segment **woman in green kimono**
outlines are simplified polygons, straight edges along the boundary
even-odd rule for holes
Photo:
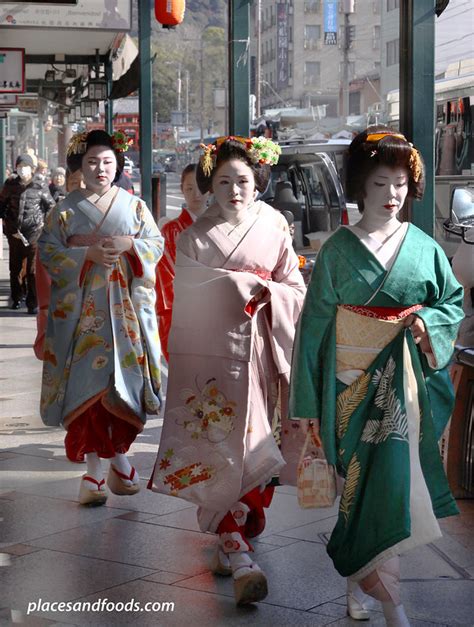
[[[43,354],[43,376],[41,400],[41,416],[46,425],[63,425],[67,431],[65,445],[67,457],[72,461],[81,461],[86,457],[87,471],[81,481],[79,499],[81,504],[104,504],[107,494],[100,457],[111,460],[106,484],[114,494],[131,495],[139,492],[139,476],[127,459],[126,453],[145,423],[147,414],[156,414],[160,408],[159,389],[160,348],[155,312],[155,269],[162,252],[163,240],[150,212],[142,201],[114,184],[123,168],[123,153],[127,146],[126,138],[120,132],[111,136],[103,131],[93,131],[74,136],[68,151],[68,160],[79,160],[86,188],[73,191],[49,213],[39,242],[40,258],[51,278],[51,292]]]
[[[462,291],[440,246],[415,226],[397,219],[407,197],[421,198],[424,186],[424,165],[418,152],[403,136],[378,125],[358,134],[349,148],[347,195],[357,201],[362,218],[355,226],[341,227],[323,246],[316,262],[297,331],[291,380],[290,417],[311,420],[320,433],[327,459],[346,480],[340,503],[338,520],[327,549],[339,574],[348,577],[348,612],[355,619],[368,619],[367,594],[381,601],[388,625],[409,625],[400,600],[398,555],[420,544],[431,542],[441,535],[437,519],[458,513],[448,486],[437,444],[451,413],[453,394],[447,370],[462,313]]]

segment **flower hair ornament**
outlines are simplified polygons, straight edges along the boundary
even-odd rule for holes
[[[121,130],[116,130],[111,136],[112,144],[114,149],[120,152],[126,152],[133,143],[133,139],[127,136],[125,132]]]
[[[411,151],[409,159],[409,168],[414,181],[416,183],[420,180],[423,170],[421,157],[419,152],[413,145],[413,144],[407,141],[403,134],[380,132],[380,133],[367,134],[366,142],[373,143],[377,143],[385,137],[389,136],[400,139],[408,143],[411,148]],[[370,157],[377,155],[377,148],[371,149]]]
[[[213,144],[201,144],[202,153],[200,159],[200,164],[206,177],[210,177],[213,169],[215,165],[219,148],[224,142],[231,140],[241,143],[245,149],[250,160],[253,164],[268,165],[277,165],[281,150],[280,146],[268,138],[262,137],[258,137],[246,138],[238,136],[227,136],[218,138]]]

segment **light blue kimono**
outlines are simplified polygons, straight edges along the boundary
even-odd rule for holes
[[[78,190],[71,193],[49,213],[39,244],[40,257],[52,279],[51,295],[45,344],[41,405],[41,416],[46,425],[67,424],[98,399],[103,397],[109,410],[135,424],[141,430],[148,414],[157,413],[160,405],[159,395],[160,381],[160,347],[155,310],[155,268],[163,250],[163,240],[150,212],[142,201],[120,188],[111,206],[105,214]],[[120,256],[118,260],[110,269],[86,260],[87,238],[130,235],[134,237],[132,250]]]

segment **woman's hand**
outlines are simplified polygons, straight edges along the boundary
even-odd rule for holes
[[[124,253],[130,251],[133,245],[133,237],[129,236],[112,236],[114,237],[107,238],[104,243],[106,247],[113,251],[117,256],[117,257]]]
[[[412,333],[415,343],[418,344],[422,352],[426,354],[432,354],[432,351],[425,325],[422,319],[415,315],[410,315],[405,322],[405,327],[409,327]]]
[[[111,240],[103,240],[87,248],[86,259],[96,264],[109,268],[118,261],[118,255],[114,248],[110,248]]]

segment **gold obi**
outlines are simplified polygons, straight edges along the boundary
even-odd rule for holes
[[[366,370],[371,364],[379,352],[395,338],[404,326],[404,319],[387,320],[358,313],[342,306],[338,306],[336,317],[336,373],[351,370]]]

